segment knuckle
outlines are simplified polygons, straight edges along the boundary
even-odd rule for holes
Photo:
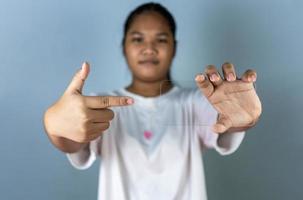
[[[228,63],[229,64],[223,64],[222,68],[223,68],[224,71],[234,71],[234,68],[232,64]]]
[[[82,123],[82,124],[79,129],[80,129],[81,135],[83,135],[84,136],[85,134],[86,136],[89,130],[89,123],[87,122],[86,122]]]
[[[89,129],[91,124],[91,120],[89,118],[85,118],[85,121],[84,119],[83,124],[87,132]]]
[[[109,101],[110,103],[109,98],[110,97],[103,97],[101,98],[101,102],[104,106],[108,107],[106,106],[109,106]]]
[[[223,67],[225,65],[233,65],[231,62],[227,61],[223,63]]]
[[[206,88],[210,85],[209,81],[205,81],[205,82],[200,83],[200,87],[202,88]]]
[[[126,98],[122,97],[118,97],[117,101],[120,105],[124,105],[126,102]]]
[[[109,110],[109,120],[112,120],[113,119],[115,115],[113,111],[111,110]]]
[[[212,72],[216,71],[216,66],[212,65],[207,65],[206,68],[206,72]]]
[[[251,69],[248,69],[246,72],[246,74],[251,74],[255,72]]]
[[[80,118],[83,125],[86,126],[87,125],[89,121],[89,117],[87,113],[88,112],[83,111],[79,113]]]
[[[233,64],[229,62],[225,62],[222,67],[225,69],[233,69],[234,68]]]
[[[80,108],[85,108],[86,106],[85,107],[85,102],[84,98],[80,97],[77,97],[76,99],[75,106],[79,107]]]
[[[98,138],[100,135],[101,134],[95,134],[90,136],[90,140],[94,140]]]
[[[103,129],[103,131],[108,129],[110,127],[110,123],[108,122],[104,122],[106,123],[103,123],[102,131]]]
[[[83,134],[79,137],[79,141],[77,142],[84,143],[89,142],[89,138],[88,134]]]
[[[257,73],[255,72],[257,71],[251,69],[247,70],[247,72],[249,75],[253,75]]]

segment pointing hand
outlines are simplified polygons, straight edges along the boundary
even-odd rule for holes
[[[50,135],[66,138],[79,143],[85,143],[95,139],[102,134],[102,132],[109,128],[110,124],[109,122],[114,118],[114,112],[109,108],[113,106],[126,106],[133,103],[133,99],[129,97],[119,96],[86,96],[82,95],[82,89],[90,70],[89,64],[85,62],[80,70],[76,73],[71,82],[62,96],[59,100],[46,111],[44,120],[45,128]]]

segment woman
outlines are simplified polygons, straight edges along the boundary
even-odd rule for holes
[[[170,67],[176,51],[176,41],[175,37],[176,27],[174,19],[167,9],[157,3],[148,3],[140,6],[130,13],[125,23],[123,42],[123,52],[132,75],[132,83],[126,87],[108,94],[108,96],[83,96],[81,91],[89,72],[89,63],[84,63],[81,70],[77,73],[62,97],[46,111],[44,121],[46,131],[52,143],[59,149],[66,152],[71,163],[78,169],[86,169],[94,162],[97,156],[101,158],[99,182],[99,199],[188,199],[206,199],[206,193],[202,157],[202,148],[214,148],[222,155],[230,154],[238,148],[244,136],[244,131],[253,126],[257,121],[261,113],[261,104],[253,86],[256,79],[256,74],[253,70],[249,70],[244,73],[241,79],[237,79],[234,67],[229,63],[223,64],[223,79],[214,66],[208,66],[203,74],[196,75],[198,90],[185,90],[174,85],[170,79]],[[166,123],[168,118],[177,126],[172,126]],[[215,124],[211,127],[204,125],[208,124]]]

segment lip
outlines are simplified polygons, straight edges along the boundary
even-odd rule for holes
[[[150,64],[154,65],[158,65],[159,64],[159,60],[155,59],[147,59],[145,60],[140,60],[138,63],[141,65],[150,65]]]

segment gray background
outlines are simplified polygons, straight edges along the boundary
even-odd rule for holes
[[[70,1],[48,0],[41,1],[29,0],[0,0],[0,136],[0,199],[97,199],[98,164],[85,171],[79,171],[72,168],[64,155],[53,147],[48,140],[42,126],[42,118],[44,110],[62,94],[74,73],[85,59],[91,63],[91,73],[86,83],[84,94],[94,91],[106,91],[122,87],[129,83],[130,76],[121,53],[122,26],[128,12],[143,1]],[[275,199],[279,200],[303,198],[303,134],[301,129],[303,122],[302,112],[303,102],[302,60],[303,34],[303,2],[298,0],[273,0],[261,1],[213,0],[177,1],[162,1],[174,15],[178,24],[177,36],[179,43],[172,73],[175,80],[192,80],[195,74],[203,70],[205,64],[214,64],[220,66],[224,61],[228,60],[234,63],[239,73],[243,73],[246,68],[255,68],[258,73],[257,91],[263,103],[263,114],[259,123],[255,128],[249,131],[239,150],[231,156],[222,157],[212,150],[205,154],[205,167],[209,199],[214,200],[228,199],[233,200]]]

